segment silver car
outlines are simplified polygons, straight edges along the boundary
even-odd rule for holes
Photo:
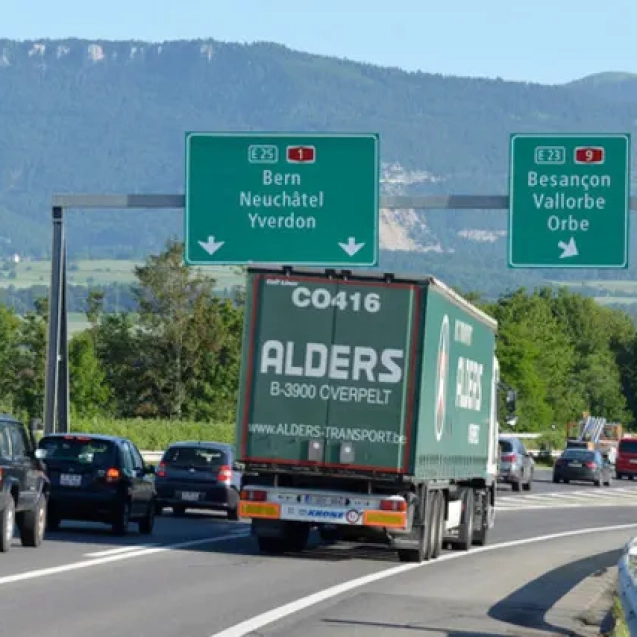
[[[520,491],[521,488],[527,491],[531,490],[534,473],[535,463],[531,456],[520,439],[513,436],[500,435],[499,442],[500,458],[498,480],[499,483],[511,484],[513,491]]]

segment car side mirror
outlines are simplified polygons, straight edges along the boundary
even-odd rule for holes
[[[236,461],[232,463],[232,470],[240,472],[244,470],[245,466],[241,463]]]

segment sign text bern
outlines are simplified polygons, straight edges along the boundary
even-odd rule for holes
[[[379,139],[377,134],[243,133],[187,133],[186,138],[185,240],[184,261],[189,265],[267,263],[326,266],[376,266],[378,261],[379,233]]]
[[[626,134],[544,134],[515,134],[511,136],[510,157],[509,212],[509,267],[531,268],[628,268],[628,232],[630,197],[630,136]]]

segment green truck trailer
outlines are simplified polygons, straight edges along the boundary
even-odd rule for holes
[[[237,427],[237,454],[243,469],[240,515],[249,519],[262,552],[300,551],[306,546],[310,529],[317,526],[324,539],[366,539],[391,545],[405,562],[436,558],[445,543],[467,551],[472,544],[484,544],[494,522],[498,461],[498,412],[499,372],[495,349],[497,322],[433,277],[400,277],[390,274],[324,270],[255,267],[248,270],[243,356]],[[506,395],[507,411],[514,411],[515,392]]]

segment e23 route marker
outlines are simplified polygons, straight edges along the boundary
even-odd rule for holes
[[[514,268],[627,268],[629,247],[630,179],[630,134],[512,134],[510,146],[508,266]]]

